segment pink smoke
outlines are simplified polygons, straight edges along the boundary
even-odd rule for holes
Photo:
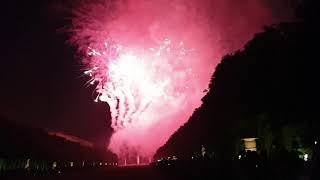
[[[272,17],[271,11],[267,8],[262,0],[243,0],[239,1],[229,0],[129,0],[119,1],[106,0],[102,1],[84,1],[73,11],[72,28],[73,34],[71,40],[79,49],[80,53],[86,53],[82,63],[87,67],[85,73],[91,76],[90,84],[96,84],[99,95],[96,100],[108,102],[112,116],[112,126],[115,130],[108,147],[121,158],[130,154],[136,154],[147,157],[151,157],[159,147],[167,141],[171,134],[187,121],[193,110],[201,105],[201,99],[215,67],[222,55],[240,48],[252,37],[254,33],[262,30],[262,26],[277,22]]]
[[[67,134],[63,132],[48,132],[48,134],[52,136],[56,136],[62,138],[63,138],[69,141],[80,144],[80,145],[85,147],[94,148],[94,146],[92,142],[88,141],[72,135]]]

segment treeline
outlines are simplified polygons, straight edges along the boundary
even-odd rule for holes
[[[0,170],[8,170],[30,168],[41,168],[50,169],[59,166],[87,166],[100,165],[100,163],[110,163],[107,165],[116,165],[117,159],[116,155],[104,149],[92,148],[83,146],[77,143],[72,142],[60,137],[48,135],[46,131],[40,129],[25,127],[1,117],[0,124],[0,141],[1,145],[0,152]]]
[[[298,21],[265,27],[263,32],[255,35],[253,39],[248,42],[243,49],[223,57],[212,76],[207,93],[203,98],[201,107],[195,110],[188,122],[172,135],[166,144],[157,151],[156,158],[177,155],[191,155],[201,150],[201,145],[205,146],[208,152],[214,152],[218,158],[234,157],[241,149],[241,139],[247,137],[257,137],[259,149],[264,153],[269,155],[278,150],[283,149],[288,151],[301,149],[305,151],[311,151],[315,143],[320,142],[320,125],[316,99],[319,97],[318,81],[319,73],[317,64],[319,59],[317,41],[320,33],[317,18],[319,6],[319,2],[310,0],[305,2],[297,9]]]

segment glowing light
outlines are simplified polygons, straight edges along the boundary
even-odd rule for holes
[[[315,146],[317,143],[317,141],[314,141]]]
[[[53,162],[52,167],[52,169],[55,169],[57,166],[57,162]]]
[[[303,159],[305,160],[303,161],[308,161],[308,154],[304,154]]]
[[[30,167],[30,159],[27,159],[27,161],[24,168],[27,169]]]
[[[138,121],[142,119],[152,121],[148,107],[152,105],[152,101],[161,99],[163,105],[157,108],[164,108],[164,106],[172,104],[172,101],[181,102],[185,98],[186,94],[191,94],[192,89],[187,92],[188,86],[172,83],[184,81],[188,83],[188,79],[192,79],[194,75],[191,71],[192,68],[187,66],[183,60],[173,65],[170,61],[175,61],[176,56],[186,49],[179,46],[177,48],[172,45],[170,40],[165,39],[155,53],[151,51],[140,54],[129,48],[117,51],[117,47],[123,47],[122,45],[106,46],[105,51],[113,52],[114,56],[105,56],[101,55],[100,51],[92,48],[89,50],[95,53],[87,53],[93,56],[90,64],[93,68],[83,72],[90,75],[93,79],[90,84],[97,82],[97,91],[99,94],[94,102],[103,101],[109,104],[112,115],[112,127],[116,130],[123,128],[133,121]],[[176,49],[176,52],[163,50],[168,49]],[[178,67],[182,70],[177,71]],[[160,104],[158,100],[157,105]]]
[[[167,38],[157,47],[139,50],[110,42],[104,42],[110,46],[101,46],[101,49],[88,48],[90,57],[89,69],[83,72],[91,77],[90,84],[96,86],[96,90],[98,94],[94,101],[96,102],[100,101],[109,103],[112,118],[111,125],[116,132],[122,132],[131,131],[131,128],[135,128],[139,127],[139,130],[154,128],[153,126],[161,121],[168,121],[163,118],[175,116],[180,109],[190,103],[197,87],[191,84],[192,80],[196,80],[196,75],[192,72],[192,67],[188,65],[189,61],[188,57],[194,55],[187,50],[183,43],[175,44]],[[177,61],[177,57],[182,58],[182,60]],[[203,94],[199,89],[198,94]],[[108,53],[99,53],[103,51]],[[182,85],[178,82],[184,82]],[[143,145],[139,144],[140,148]]]

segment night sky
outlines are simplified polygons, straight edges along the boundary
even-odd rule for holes
[[[1,5],[1,19],[1,67],[0,76],[1,80],[0,103],[0,114],[10,120],[31,126],[44,128],[49,130],[66,132],[98,143],[102,145],[111,134],[106,115],[108,110],[104,104],[94,102],[93,87],[84,88],[87,78],[82,76],[81,66],[76,59],[74,51],[68,44],[66,33],[61,32],[59,29],[64,28],[67,21],[62,12],[50,1],[44,3],[33,1],[20,1],[15,2],[10,0]]]
[[[86,88],[85,84],[87,77],[82,76],[81,66],[75,54],[75,52],[67,42],[67,34],[62,29],[68,25],[68,18],[67,10],[71,3],[65,4],[58,0],[39,0],[29,1],[7,0],[1,4],[1,52],[0,57],[1,61],[0,78],[1,85],[0,96],[0,115],[10,120],[31,126],[38,127],[53,131],[61,131],[101,144],[105,144],[112,131],[110,127],[107,115],[108,110],[104,104],[94,102],[95,95],[93,87]],[[269,5],[274,6],[275,11],[282,7],[277,3],[274,5],[275,0],[271,0]],[[281,14],[275,13],[275,16],[281,16]]]

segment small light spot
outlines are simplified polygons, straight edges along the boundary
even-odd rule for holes
[[[304,161],[308,161],[308,154],[304,154]]]

